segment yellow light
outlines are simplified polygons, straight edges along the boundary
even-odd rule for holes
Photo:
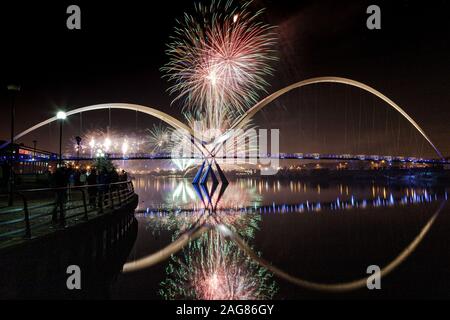
[[[104,148],[105,146],[106,151],[108,151],[112,144],[112,142],[110,138],[106,138],[104,144]]]

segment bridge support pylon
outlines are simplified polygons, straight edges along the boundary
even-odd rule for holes
[[[191,184],[198,185],[198,184],[203,185],[207,184],[210,178],[214,186],[216,184],[220,183],[228,185],[229,183],[223,171],[215,159],[210,164],[206,159],[201,165],[194,178]],[[217,180],[217,174],[220,177]],[[215,166],[215,170],[213,169]]]

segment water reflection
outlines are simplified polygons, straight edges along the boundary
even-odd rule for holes
[[[157,210],[167,210],[172,211],[177,209],[192,210],[200,209],[205,207],[205,202],[214,202],[217,206],[221,205],[216,209],[225,208],[231,208],[236,209],[250,205],[259,204],[261,197],[256,191],[256,187],[247,187],[240,183],[232,183],[227,186],[226,192],[220,192],[220,189],[213,193],[210,200],[203,190],[196,189],[189,179],[172,179],[156,178],[155,180],[141,177],[136,179],[136,188],[140,194],[140,198],[141,202],[137,210],[139,212]],[[221,197],[220,203],[217,199]],[[209,190],[213,187],[209,185]]]
[[[360,185],[316,185],[299,182],[291,182],[250,179],[235,180],[225,189],[218,186],[209,186],[205,188],[196,188],[186,179],[162,179],[158,181],[137,182],[137,186],[144,185],[143,201],[136,215],[145,222],[147,230],[154,232],[172,232],[172,243],[158,252],[126,264],[124,271],[129,272],[151,267],[168,259],[165,279],[161,279],[159,295],[166,299],[271,299],[278,290],[273,275],[298,286],[313,290],[337,292],[357,289],[365,285],[366,278],[345,282],[339,282],[339,274],[334,284],[312,282],[286,272],[263,259],[264,253],[254,249],[252,244],[265,216],[320,212],[327,214],[334,212],[357,211],[381,208],[398,208],[414,206],[427,206],[437,202],[440,206],[427,221],[409,244],[388,262],[382,271],[382,277],[391,272],[411,255],[429,231],[448,198],[447,188],[372,185],[368,188]]]
[[[167,277],[161,284],[160,295],[166,299],[190,299],[213,300],[250,300],[271,299],[276,291],[276,286],[271,273],[251,259],[233,242],[227,239],[215,230],[208,230],[203,236],[189,244],[181,254],[173,256],[167,268]]]
[[[152,212],[140,214],[136,214],[137,217],[143,217],[146,224],[146,229],[153,231],[167,231],[172,232],[173,238],[177,238],[182,233],[191,229],[196,225],[200,225],[217,226],[223,224],[229,226],[231,229],[248,238],[253,238],[258,228],[258,224],[261,220],[262,217],[258,214],[233,210],[220,210],[213,212],[206,210],[191,210],[193,211],[173,212]]]
[[[297,181],[288,181],[256,179],[239,179],[230,183],[225,193],[215,192],[211,201],[216,203],[218,210],[255,210],[261,213],[268,212],[280,212],[284,210],[293,211],[315,211],[325,208],[335,210],[370,207],[384,207],[389,206],[425,203],[435,201],[441,198],[448,199],[448,190],[444,187],[421,187],[374,185],[367,187],[366,185],[338,184],[333,185],[313,184]],[[140,195],[140,202],[137,212],[142,213],[195,211],[204,209],[209,200],[205,198],[204,191],[199,197],[199,192],[188,179],[138,177],[136,181],[136,189]],[[220,202],[216,200],[220,196]]]
[[[258,263],[261,267],[265,267],[279,277],[293,284],[306,289],[329,293],[340,293],[359,289],[366,288],[368,279],[367,277],[360,278],[355,280],[329,283],[324,283],[316,282],[290,274],[266,261],[247,244],[245,240],[241,238],[235,233],[227,230],[224,225],[225,232],[231,240],[232,238],[239,248],[244,252],[254,261]],[[428,233],[444,207],[445,202],[444,200],[438,208],[413,240],[393,259],[379,271],[380,280],[382,279],[392,272],[408,258],[416,249]]]
[[[212,227],[226,225],[246,241],[250,241],[254,238],[261,216],[256,214],[244,214],[238,210],[231,210],[232,207],[237,208],[237,204],[247,201],[252,191],[246,193],[236,192],[238,185],[232,185],[230,194],[225,192],[229,185],[205,185],[201,186],[189,184],[184,180],[178,183],[170,197],[179,204],[196,201],[193,210],[181,212],[169,212],[156,214],[150,213],[151,219],[147,220],[152,230],[160,228],[173,232],[173,241],[185,233],[199,225],[211,227],[197,239],[191,241],[181,252],[171,256],[171,261],[166,269],[167,277],[161,284],[160,295],[166,299],[234,300],[252,300],[271,299],[276,291],[276,286],[271,273],[251,259],[232,241]],[[222,210],[227,207],[227,211]]]
[[[390,188],[386,186],[372,186],[369,193],[366,188],[344,185],[322,187],[318,185],[313,188],[308,188],[306,183],[296,182],[289,182],[289,189],[279,181],[274,182],[262,181],[256,182],[252,179],[234,181],[224,190],[217,192],[217,188],[210,196],[211,189],[216,187],[210,186],[208,190],[201,189],[201,187],[193,185],[186,179],[173,179],[170,183],[173,189],[162,189],[167,193],[162,202],[152,207],[145,205],[154,201],[145,200],[149,196],[155,198],[159,196],[157,192],[145,191],[144,199],[137,211],[138,215],[158,220],[163,220],[167,219],[166,215],[173,216],[177,219],[196,220],[204,216],[206,211],[213,211],[219,214],[232,217],[239,213],[257,213],[261,214],[274,213],[314,212],[325,210],[338,211],[345,210],[401,206],[434,202],[443,199],[448,200],[448,191],[444,188],[418,188],[404,187]],[[271,189],[267,188],[267,194],[257,191],[258,186],[270,184],[277,187]],[[283,200],[278,202],[271,199],[278,199]],[[213,204],[215,208],[207,208]],[[298,203],[297,199],[304,200]]]

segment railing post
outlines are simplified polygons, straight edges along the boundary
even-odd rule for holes
[[[58,197],[59,197],[60,216],[60,225],[63,226],[65,225],[65,208],[64,208],[66,204],[65,202],[68,201],[67,196],[68,198],[67,192],[67,188],[62,188],[58,190],[60,192]]]
[[[85,218],[86,222],[88,219],[88,214],[86,198],[85,190],[86,190],[84,187],[82,190],[81,188],[82,196],[83,204],[84,208]]]
[[[53,208],[52,215],[52,223],[55,224],[56,224],[58,219],[57,214],[58,216],[58,209],[57,211],[59,204],[59,197],[57,191],[56,191],[54,195],[55,197],[54,210]]]
[[[119,186],[117,189],[118,196],[119,200],[119,207],[123,206],[122,205],[121,192],[121,187],[123,186]]]
[[[104,191],[102,190],[97,190],[97,199],[99,207],[99,209],[98,213],[103,213],[104,197]]]
[[[114,209],[114,202],[112,196],[112,187],[113,186],[109,185],[109,194],[110,208],[113,209]]]
[[[31,239],[31,229],[29,215],[27,200],[25,196],[23,195],[22,194],[24,206],[25,222],[26,232],[25,237],[29,239],[30,237]]]

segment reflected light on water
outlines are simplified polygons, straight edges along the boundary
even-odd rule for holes
[[[140,270],[169,259],[165,280],[161,280],[159,294],[166,299],[238,300],[267,299],[273,298],[278,288],[272,276],[279,277],[304,288],[326,292],[339,292],[358,289],[365,285],[366,278],[332,284],[313,282],[291,275],[261,258],[265,253],[255,251],[251,244],[260,227],[265,215],[279,215],[321,212],[335,216],[333,212],[357,211],[381,208],[422,206],[441,201],[440,207],[426,223],[412,241],[382,269],[382,276],[388,274],[409,257],[431,228],[448,197],[448,192],[445,188],[382,186],[375,185],[365,186],[339,184],[335,185],[316,184],[294,181],[240,179],[231,183],[223,194],[211,186],[197,189],[186,179],[162,179],[152,183],[144,182],[135,185],[145,188],[144,201],[135,215],[146,223],[148,229],[172,232],[172,243],[161,251],[125,265],[125,272]]]

